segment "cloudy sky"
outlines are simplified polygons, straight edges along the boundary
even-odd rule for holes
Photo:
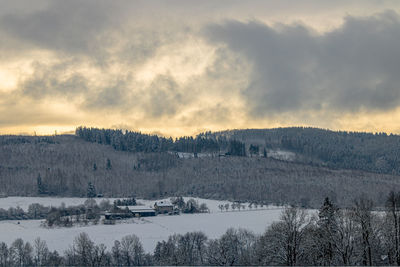
[[[341,130],[400,132],[400,1],[370,0],[301,1],[283,0],[276,1],[210,0],[133,1],[129,0],[51,0],[0,0],[0,134],[48,134],[72,131],[79,125],[137,130],[174,136],[195,134],[202,131],[238,128],[267,128],[283,126],[311,126]]]

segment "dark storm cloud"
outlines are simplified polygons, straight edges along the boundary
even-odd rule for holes
[[[66,70],[73,68],[75,64],[70,61],[64,61],[61,63],[48,65],[39,63],[39,62],[34,63],[32,67],[34,71],[27,79],[20,83],[19,88],[19,92],[22,96],[26,96],[38,100],[48,97],[62,98],[66,98],[70,99],[89,92],[88,83],[86,78],[78,72],[72,72],[67,75],[65,74]]]
[[[314,110],[357,111],[362,109],[373,110],[385,110],[392,109],[400,105],[400,54],[398,50],[400,46],[400,19],[398,14],[392,11],[388,11],[378,15],[367,17],[346,17],[344,23],[341,27],[321,35],[302,25],[278,25],[270,26],[257,21],[244,22],[234,21],[228,21],[222,24],[209,24],[204,31],[206,37],[212,42],[224,45],[231,51],[245,57],[253,67],[249,80],[249,86],[242,90],[242,95],[246,100],[254,116],[263,116],[270,113],[283,112],[294,112],[298,110]]]
[[[8,13],[2,16],[0,20],[0,24],[3,31],[12,37],[42,48],[75,53],[86,53],[95,48],[91,46],[98,36],[105,28],[110,26],[110,16],[113,10],[111,2],[99,0],[95,3],[92,1],[83,1],[75,0],[61,1],[57,0],[55,1],[50,1],[47,7],[29,12]]]

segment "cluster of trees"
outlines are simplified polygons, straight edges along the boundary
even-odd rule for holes
[[[332,168],[358,169],[371,172],[393,174],[400,174],[400,136],[391,134],[381,133],[371,133],[336,131],[332,131],[314,128],[296,127],[291,128],[259,129],[235,130],[212,133],[207,134],[212,138],[216,138],[225,137],[229,139],[235,139],[245,143],[255,149],[257,145],[266,149],[279,149],[290,150],[301,156],[298,160],[308,163],[320,164],[322,163]]]
[[[222,213],[223,210],[228,211],[231,207],[232,211],[235,211],[237,209],[238,211],[247,209],[246,208],[246,205],[243,204],[239,202],[235,202],[230,204],[229,203],[223,204],[218,205],[218,207]],[[251,210],[254,207],[256,209],[259,207],[263,208],[265,204],[261,203],[249,203],[247,207]]]
[[[173,265],[200,266],[204,265],[221,266],[227,265],[246,266],[254,265],[315,266],[334,266],[357,265],[371,266],[376,265],[400,265],[400,235],[399,230],[400,208],[400,193],[391,193],[387,199],[385,212],[373,212],[373,204],[371,200],[364,198],[357,199],[352,206],[346,209],[340,209],[327,198],[316,214],[308,214],[303,208],[289,207],[282,211],[280,221],[272,223],[262,235],[257,235],[245,229],[229,229],[220,238],[210,239],[202,232],[191,232],[184,234],[174,234],[166,240],[158,242],[152,255],[145,253],[138,237],[134,235],[128,235],[120,241],[115,241],[110,251],[104,244],[95,245],[86,233],[82,233],[76,237],[72,246],[61,256],[56,252],[50,253],[45,243],[39,239],[35,240],[34,247],[18,238],[8,249],[6,243],[0,243],[0,266],[59,265],[78,266],[112,266]]]
[[[204,203],[199,204],[199,202],[194,199],[189,199],[186,203],[181,195],[180,197],[175,197],[171,198],[171,203],[177,207],[181,212],[186,213],[200,213],[209,212],[209,210],[206,204]]]
[[[128,197],[133,195],[142,198],[157,199],[180,195],[205,198],[269,204],[295,204],[307,207],[318,207],[326,195],[337,201],[339,206],[349,206],[354,197],[366,192],[379,205],[384,205],[385,197],[392,189],[400,189],[399,176],[348,170],[335,170],[324,167],[258,157],[229,157],[180,159],[168,153],[129,153],[115,150],[110,146],[85,141],[75,136],[54,136],[54,144],[29,142],[20,144],[0,145],[0,190],[8,195],[31,196],[44,195],[39,192],[47,192],[48,195],[84,197],[101,193],[106,197]],[[25,137],[34,139],[38,137]]]
[[[35,137],[29,136],[17,136],[7,135],[4,135],[0,136],[0,145],[5,145],[26,144],[56,144],[57,142],[54,137],[55,136],[33,136]]]
[[[48,227],[57,226],[69,227],[75,224],[84,224],[86,225],[90,223],[97,224],[100,219],[101,213],[108,210],[112,207],[108,200],[102,200],[98,206],[94,199],[87,199],[83,205],[73,206],[66,207],[64,203],[58,208],[54,207],[50,208],[45,217],[45,223]]]
[[[18,238],[8,247],[6,243],[0,242],[0,267],[17,266],[60,266],[64,265],[64,258],[56,251],[51,252],[48,247],[45,241],[39,238],[35,239],[32,246],[29,242],[25,242],[20,238]]]
[[[11,207],[6,210],[1,208],[0,209],[0,220],[21,220],[38,219],[42,219],[46,218],[50,210],[50,208],[44,206],[37,203],[33,203],[28,206],[28,210],[26,211],[19,207],[13,208],[15,207]]]
[[[391,174],[400,174],[400,154],[399,150],[400,144],[400,136],[386,133],[369,133],[338,131],[332,131],[314,128],[296,127],[291,128],[235,130],[211,133],[211,132],[202,133],[194,137],[182,137],[175,140],[168,138],[128,131],[79,127],[76,131],[76,135],[87,141],[110,145],[117,150],[135,152],[157,152],[174,151],[195,153],[206,152],[223,152],[227,154],[236,156],[257,155],[261,152],[266,156],[269,149],[282,149],[294,152],[299,156],[297,160],[308,163],[325,165],[332,168],[357,169],[372,172]]]
[[[137,202],[135,198],[134,197],[130,197],[132,198],[120,199],[114,200],[114,206],[133,206],[137,205]]]
[[[196,136],[195,138],[186,136],[175,139],[162,137],[155,135],[144,134],[139,132],[105,129],[78,127],[76,130],[76,135],[86,141],[93,142],[101,144],[110,145],[116,150],[134,152],[163,152],[172,151],[192,153],[202,153],[207,152],[218,153],[223,152],[235,156],[246,156],[246,151],[244,143],[236,140],[229,140],[223,137],[217,138],[209,138],[209,136],[204,134]]]

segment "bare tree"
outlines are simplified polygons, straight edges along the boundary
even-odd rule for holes
[[[74,243],[74,247],[73,245],[76,254],[78,263],[79,265],[88,266],[92,265],[93,261],[93,257],[94,245],[93,241],[89,238],[88,234],[83,232],[84,233],[81,233],[75,238]]]
[[[335,249],[338,254],[341,261],[338,263],[341,265],[355,265],[355,256],[357,243],[356,242],[356,237],[357,227],[352,217],[353,215],[352,211],[346,210],[342,210],[337,213],[338,214],[337,223],[337,235],[335,235],[334,243]]]
[[[389,256],[394,259],[391,259],[392,263],[397,263],[395,264],[400,265],[400,226],[399,228],[400,220],[400,193],[396,193],[392,191],[389,195],[386,202],[386,209],[388,222],[388,226],[391,226],[391,233],[394,239],[393,246],[389,252]],[[394,254],[393,256],[390,254]]]
[[[292,266],[296,265],[301,254],[300,246],[304,236],[304,229],[308,222],[307,214],[304,209],[302,209],[295,207],[289,207],[282,211],[280,222],[273,223],[267,230],[263,237],[268,242],[264,244],[266,249],[269,251],[268,255],[263,255],[268,258],[262,260],[268,262],[272,265],[277,264],[282,265]]]
[[[230,227],[226,232],[221,238],[214,240],[210,240],[208,244],[207,256],[208,260],[208,264],[213,265],[251,265],[253,260],[254,245],[256,240],[254,234],[246,230],[242,229],[236,230]]]
[[[365,197],[361,197],[354,201],[353,213],[355,222],[360,226],[362,245],[362,264],[364,265],[373,266],[372,251],[371,244],[372,236],[373,232],[371,222],[372,224],[372,212],[373,202]]]
[[[21,238],[17,238],[12,244],[10,248],[10,258],[13,265],[20,266],[27,266],[32,265],[32,247],[29,242],[24,243],[24,242]]]
[[[36,266],[42,266],[47,264],[47,258],[48,260],[49,251],[46,242],[38,237],[38,238],[35,239],[33,244],[34,254],[34,262]]]
[[[123,265],[132,266],[132,265],[137,266],[139,266],[143,264],[144,256],[144,250],[142,245],[139,239],[136,235],[135,236],[134,234],[123,237],[121,241],[121,249],[122,261]]]
[[[6,243],[2,242],[0,244],[0,266],[3,267],[9,266],[9,251]]]
[[[119,241],[117,240],[115,241],[114,242],[114,246],[112,248],[112,252],[113,264],[116,266],[122,266],[122,256],[121,245]]]

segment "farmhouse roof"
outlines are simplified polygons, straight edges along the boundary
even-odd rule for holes
[[[154,209],[151,208],[146,206],[117,206],[118,208],[123,209],[129,208],[128,209],[130,210],[128,211],[135,212],[154,212]]]
[[[156,206],[161,207],[170,207],[174,205],[172,204],[168,201],[157,201],[155,204]]]

